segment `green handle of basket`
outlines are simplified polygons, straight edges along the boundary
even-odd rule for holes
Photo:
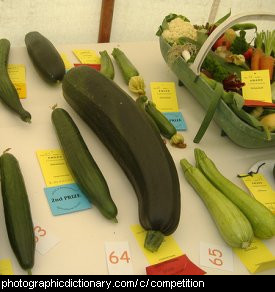
[[[275,14],[271,13],[259,13],[255,12],[255,13],[244,14],[240,14],[230,17],[217,27],[210,35],[204,43],[200,49],[193,63],[189,67],[197,76],[201,74],[200,73],[201,66],[206,56],[214,44],[217,40],[226,30],[234,25],[234,24],[249,20],[268,20],[275,21]]]

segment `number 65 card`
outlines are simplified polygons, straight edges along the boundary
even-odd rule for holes
[[[206,266],[212,268],[231,271],[233,272],[234,269],[233,264],[233,256],[232,249],[226,246],[223,246],[215,245],[211,243],[201,242],[200,245],[200,263],[202,266]]]

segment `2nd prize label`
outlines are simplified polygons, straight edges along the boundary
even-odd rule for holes
[[[106,242],[105,245],[105,250],[108,269],[110,275],[129,275],[133,274],[132,260],[131,259],[128,242]]]

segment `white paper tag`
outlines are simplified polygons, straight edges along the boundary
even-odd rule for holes
[[[53,235],[54,234],[49,233],[48,229],[45,228],[45,226],[37,224],[35,225],[34,226],[34,230],[36,246],[36,250],[41,254],[43,255],[45,254],[58,243],[60,242],[60,239]]]
[[[233,258],[233,256],[232,249],[226,246],[215,245],[211,243],[201,242],[200,245],[200,264],[203,266],[219,269],[221,270],[234,271]]]
[[[133,273],[132,260],[130,256],[130,252],[128,242],[124,241],[126,242],[105,242],[105,250],[107,263],[109,274],[110,275],[133,275]]]

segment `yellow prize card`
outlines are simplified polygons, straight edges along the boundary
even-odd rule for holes
[[[66,71],[67,70],[70,70],[73,66],[69,60],[68,59],[67,55],[64,53],[62,53],[60,54],[65,66]]]
[[[15,274],[13,272],[11,261],[8,259],[1,259],[0,262],[0,275],[11,275]]]
[[[177,243],[172,236],[165,236],[165,238],[158,251],[153,253],[149,251],[144,248],[144,242],[146,235],[146,230],[143,229],[140,225],[136,224],[131,226],[131,230],[133,233],[139,245],[147,259],[150,264],[151,265],[155,264],[160,263],[167,260],[183,255],[183,253]]]
[[[74,49],[73,52],[78,59],[82,64],[100,64],[100,58],[94,50],[82,49]]]
[[[150,84],[152,99],[154,103],[155,103],[158,110],[162,112],[178,112],[178,105],[176,93],[175,83],[173,82],[151,82]]]
[[[251,176],[242,177],[242,179],[246,186],[254,197],[257,200],[263,204],[268,208],[275,214],[275,193],[267,181],[263,174],[259,173],[255,174]]]
[[[43,176],[47,187],[57,186],[61,185],[74,183],[74,180],[68,168],[67,164],[65,160],[64,155],[62,150],[39,150],[35,152],[39,161]]]
[[[263,242],[256,238],[255,237],[253,241],[250,246],[251,247],[249,247],[245,249],[237,248],[233,248],[233,250],[238,256],[242,262],[246,267],[249,271],[251,273],[256,273],[269,269],[275,268],[275,258],[270,251],[264,244]]]
[[[269,71],[267,70],[255,70],[253,71],[241,71],[241,79],[245,84],[246,85],[242,87],[242,93],[245,100],[261,101],[264,102],[272,103],[271,91],[270,80]]]
[[[19,96],[19,98],[26,98],[26,79],[25,66],[23,65],[17,65],[9,64],[8,67],[8,72],[9,76],[17,91]]]

